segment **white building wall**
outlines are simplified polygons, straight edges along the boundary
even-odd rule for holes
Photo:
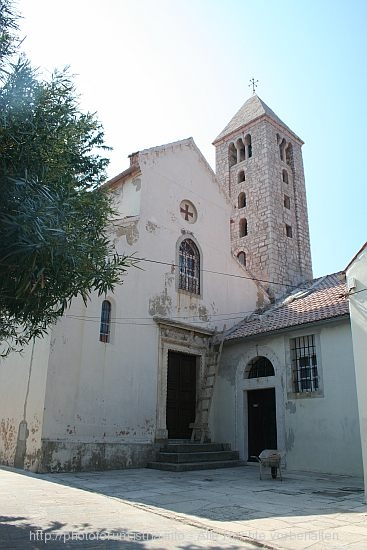
[[[367,358],[367,253],[366,244],[348,267],[346,272],[347,278],[347,286],[350,290],[349,300],[351,321],[357,390],[361,440],[363,459],[364,478],[365,488],[365,499],[367,503],[367,367],[366,369]]]
[[[7,465],[27,468],[36,471],[39,466],[40,458],[44,400],[49,350],[49,338],[45,337],[28,346],[21,354],[13,352],[7,359],[0,362],[0,386],[1,390],[0,409],[0,462]]]
[[[119,252],[164,263],[140,262],[139,268],[130,268],[122,285],[118,286],[112,296],[94,297],[86,308],[81,300],[74,300],[72,306],[53,330],[47,380],[40,469],[69,470],[142,466],[153,457],[155,437],[162,431],[162,425],[157,426],[157,417],[162,417],[162,402],[159,371],[162,360],[158,326],[152,317],[159,316],[189,323],[194,327],[222,328],[224,324],[229,326],[237,321],[236,312],[252,311],[264,302],[264,298],[254,282],[240,277],[248,276],[246,270],[231,256],[229,228],[230,207],[211,170],[191,139],[177,144],[146,151],[139,154],[141,173],[124,180],[121,191],[115,184],[113,192],[117,200],[122,197],[112,234]],[[203,272],[201,297],[177,291],[177,243],[184,235],[195,240],[202,252],[202,268],[219,274]],[[99,342],[101,303],[106,298],[112,302],[112,330],[110,344]],[[198,215],[196,223],[190,224],[180,216],[180,202],[185,199],[195,204]],[[190,352],[191,341],[189,337],[185,348]],[[128,197],[128,204],[124,205],[124,197]]]
[[[362,475],[362,465],[352,344],[349,320],[336,323],[311,327],[306,330],[299,330],[225,346],[221,364],[220,375],[216,389],[215,408],[213,412],[212,423],[216,440],[229,440],[233,447],[239,450],[242,458],[247,460],[247,390],[275,387],[276,402],[278,449],[285,453],[285,462],[288,469],[352,475]],[[319,371],[323,388],[322,396],[314,397],[310,394],[292,394],[289,343],[290,338],[310,334],[316,335]],[[243,376],[244,370],[249,361],[258,355],[263,355],[271,361],[276,372],[274,377],[245,380]]]

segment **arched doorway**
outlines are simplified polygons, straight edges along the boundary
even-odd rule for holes
[[[255,456],[259,456],[262,450],[267,449],[277,449],[277,431],[276,410],[275,387],[270,387],[262,389],[253,389],[247,391],[248,427],[248,461],[255,461]],[[275,377],[274,368],[270,360],[263,356],[258,356],[250,360],[246,368],[247,379]]]

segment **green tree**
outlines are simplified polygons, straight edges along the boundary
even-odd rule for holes
[[[43,333],[62,314],[73,297],[80,295],[86,303],[92,291],[102,294],[113,289],[133,262],[131,258],[118,255],[108,237],[107,227],[114,214],[110,196],[101,187],[108,161],[103,155],[105,149],[103,131],[94,114],[81,113],[74,84],[67,70],[55,73],[49,81],[41,80],[24,57],[11,63],[15,40],[11,32],[16,29],[16,18],[11,0],[1,0],[0,5],[0,291],[0,339],[4,353]]]

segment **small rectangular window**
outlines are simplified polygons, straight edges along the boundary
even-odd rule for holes
[[[101,314],[100,327],[100,333],[99,340],[105,343],[109,343],[110,339],[110,334],[111,312],[111,304],[107,299],[102,302]]]
[[[308,335],[302,337],[291,339],[291,359],[292,371],[293,391],[297,393],[315,392],[319,391],[319,381],[316,348],[314,335]]]
[[[290,197],[286,195],[284,195],[284,207],[288,209],[290,209]]]
[[[292,238],[292,228],[291,226],[286,224],[286,236],[290,238]]]

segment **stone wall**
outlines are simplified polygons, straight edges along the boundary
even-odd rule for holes
[[[302,142],[287,130],[274,123],[269,117],[264,116],[259,119],[224,138],[216,144],[217,175],[221,184],[230,197],[232,202],[231,231],[232,250],[237,254],[242,250],[246,253],[246,267],[255,277],[264,281],[274,281],[275,284],[268,283],[268,291],[272,297],[280,296],[289,289],[289,285],[295,285],[312,278],[312,273],[306,196],[301,148]],[[247,135],[251,135],[251,157],[245,146],[245,158],[238,145],[244,142]],[[237,162],[231,166],[229,151],[233,150],[233,144],[237,150]],[[239,194],[246,193],[246,205],[242,207],[238,200]],[[246,231],[241,225],[241,220],[246,220]],[[280,153],[282,147],[283,161]]]

